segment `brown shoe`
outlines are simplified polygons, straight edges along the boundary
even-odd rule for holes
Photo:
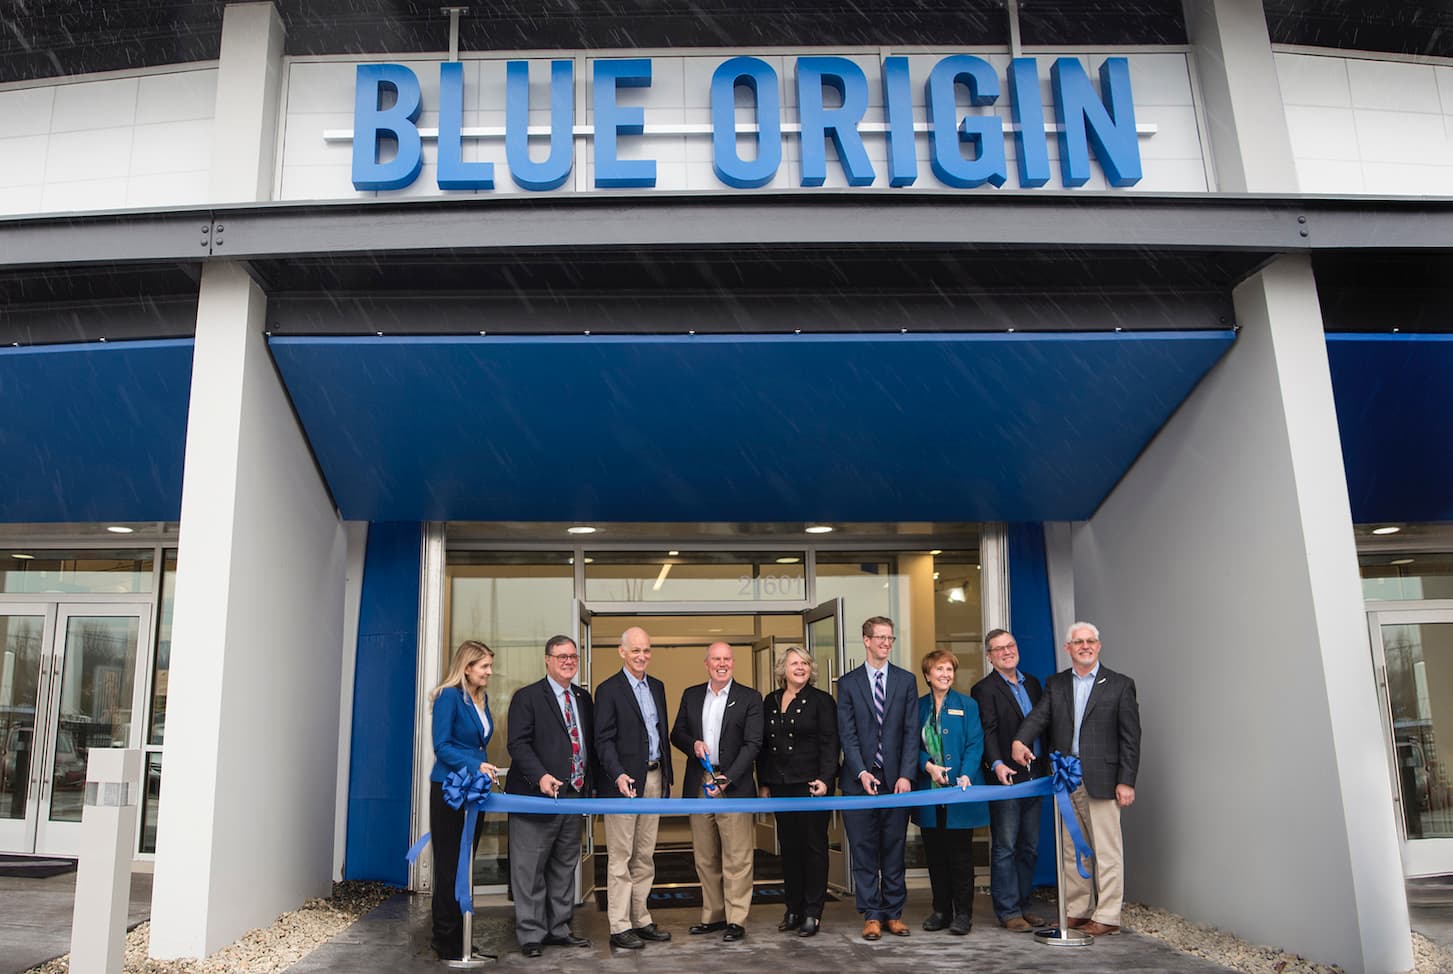
[[[1033,925],[1028,922],[1023,916],[1017,916],[1005,921],[1000,921],[1002,927],[1014,932],[1029,932],[1034,929]]]
[[[1093,920],[1083,926],[1082,932],[1096,937],[1113,935],[1117,935],[1120,931],[1119,925],[1112,925],[1104,924]]]
[[[910,936],[910,931],[908,926],[899,918],[894,918],[884,921],[883,926],[887,932],[896,936],[905,937]]]
[[[864,940],[871,941],[878,941],[881,937],[881,923],[877,920],[867,920],[864,924],[862,936]]]
[[[1070,929],[1078,929],[1086,926],[1092,922],[1090,918],[1068,917],[1065,925]]]
[[[1032,928],[1041,928],[1049,926],[1051,921],[1046,920],[1038,915],[1031,913],[1023,913],[1023,919],[1030,924]]]

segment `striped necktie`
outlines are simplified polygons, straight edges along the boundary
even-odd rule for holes
[[[578,792],[583,790],[584,778],[584,760],[580,732],[572,704],[572,693],[568,688],[563,695],[564,707],[563,712],[572,750],[570,786]]]
[[[873,694],[873,705],[878,731],[874,767],[881,769],[884,765],[884,757],[883,742],[886,698],[885,689],[885,674],[883,670],[879,670],[875,675]]]

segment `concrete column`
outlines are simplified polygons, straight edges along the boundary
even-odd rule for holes
[[[333,861],[347,538],[272,363],[263,334],[265,297],[239,265],[218,261],[204,267],[199,298],[180,528],[169,706],[152,909],[151,956],[169,958],[205,955],[330,888]]]
[[[1136,805],[1125,815],[1128,895],[1260,942],[1279,945],[1354,973],[1403,971],[1412,967],[1408,915],[1352,529],[1319,305],[1307,257],[1282,257],[1233,292],[1241,332],[1235,345],[1167,424],[1091,519],[1074,528],[1074,584],[1077,615],[1102,625],[1105,663],[1138,681],[1145,736]]]
[[[271,200],[274,177],[274,155],[283,68],[284,30],[278,13],[272,2],[230,3],[224,11],[213,134],[212,161],[209,198],[214,204]]]
[[[1229,193],[1264,193],[1293,194],[1298,191],[1295,164],[1261,0],[1184,0],[1187,30],[1192,47],[1192,64],[1198,81],[1216,173],[1217,191]]]

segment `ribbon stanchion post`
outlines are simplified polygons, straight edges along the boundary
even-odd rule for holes
[[[498,959],[494,956],[486,954],[474,955],[472,937],[473,897],[473,863],[474,837],[480,812],[485,808],[491,793],[491,780],[487,775],[476,773],[466,768],[452,772],[442,785],[443,797],[450,807],[465,810],[465,820],[461,834],[454,895],[460,907],[462,919],[462,956],[456,960],[449,960],[446,965],[452,969],[475,969]],[[408,851],[405,858],[412,864],[430,840],[430,835],[426,833]]]
[[[1063,847],[1065,822],[1069,824],[1076,850],[1076,867],[1082,876],[1090,878],[1083,862],[1087,855],[1093,857],[1081,833],[1070,795],[1080,784],[1081,775],[1078,758],[1054,753],[1051,757],[1054,794],[1054,819],[1058,914],[1058,925],[1054,928],[1038,931],[1034,935],[1039,942],[1050,946],[1071,947],[1088,947],[1095,941],[1092,936],[1067,928]]]

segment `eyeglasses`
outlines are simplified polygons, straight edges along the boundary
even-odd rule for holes
[[[1017,650],[1017,643],[1011,641],[1010,643],[990,648],[989,653],[1003,653]]]
[[[891,635],[874,635],[869,637],[870,641],[885,642],[891,644],[896,641],[896,637]]]
[[[580,658],[578,654],[553,654],[547,658],[558,660],[564,662],[577,662]]]
[[[1069,645],[1074,647],[1099,645],[1101,641],[1097,638],[1090,638],[1086,639],[1078,639],[1070,640]]]

